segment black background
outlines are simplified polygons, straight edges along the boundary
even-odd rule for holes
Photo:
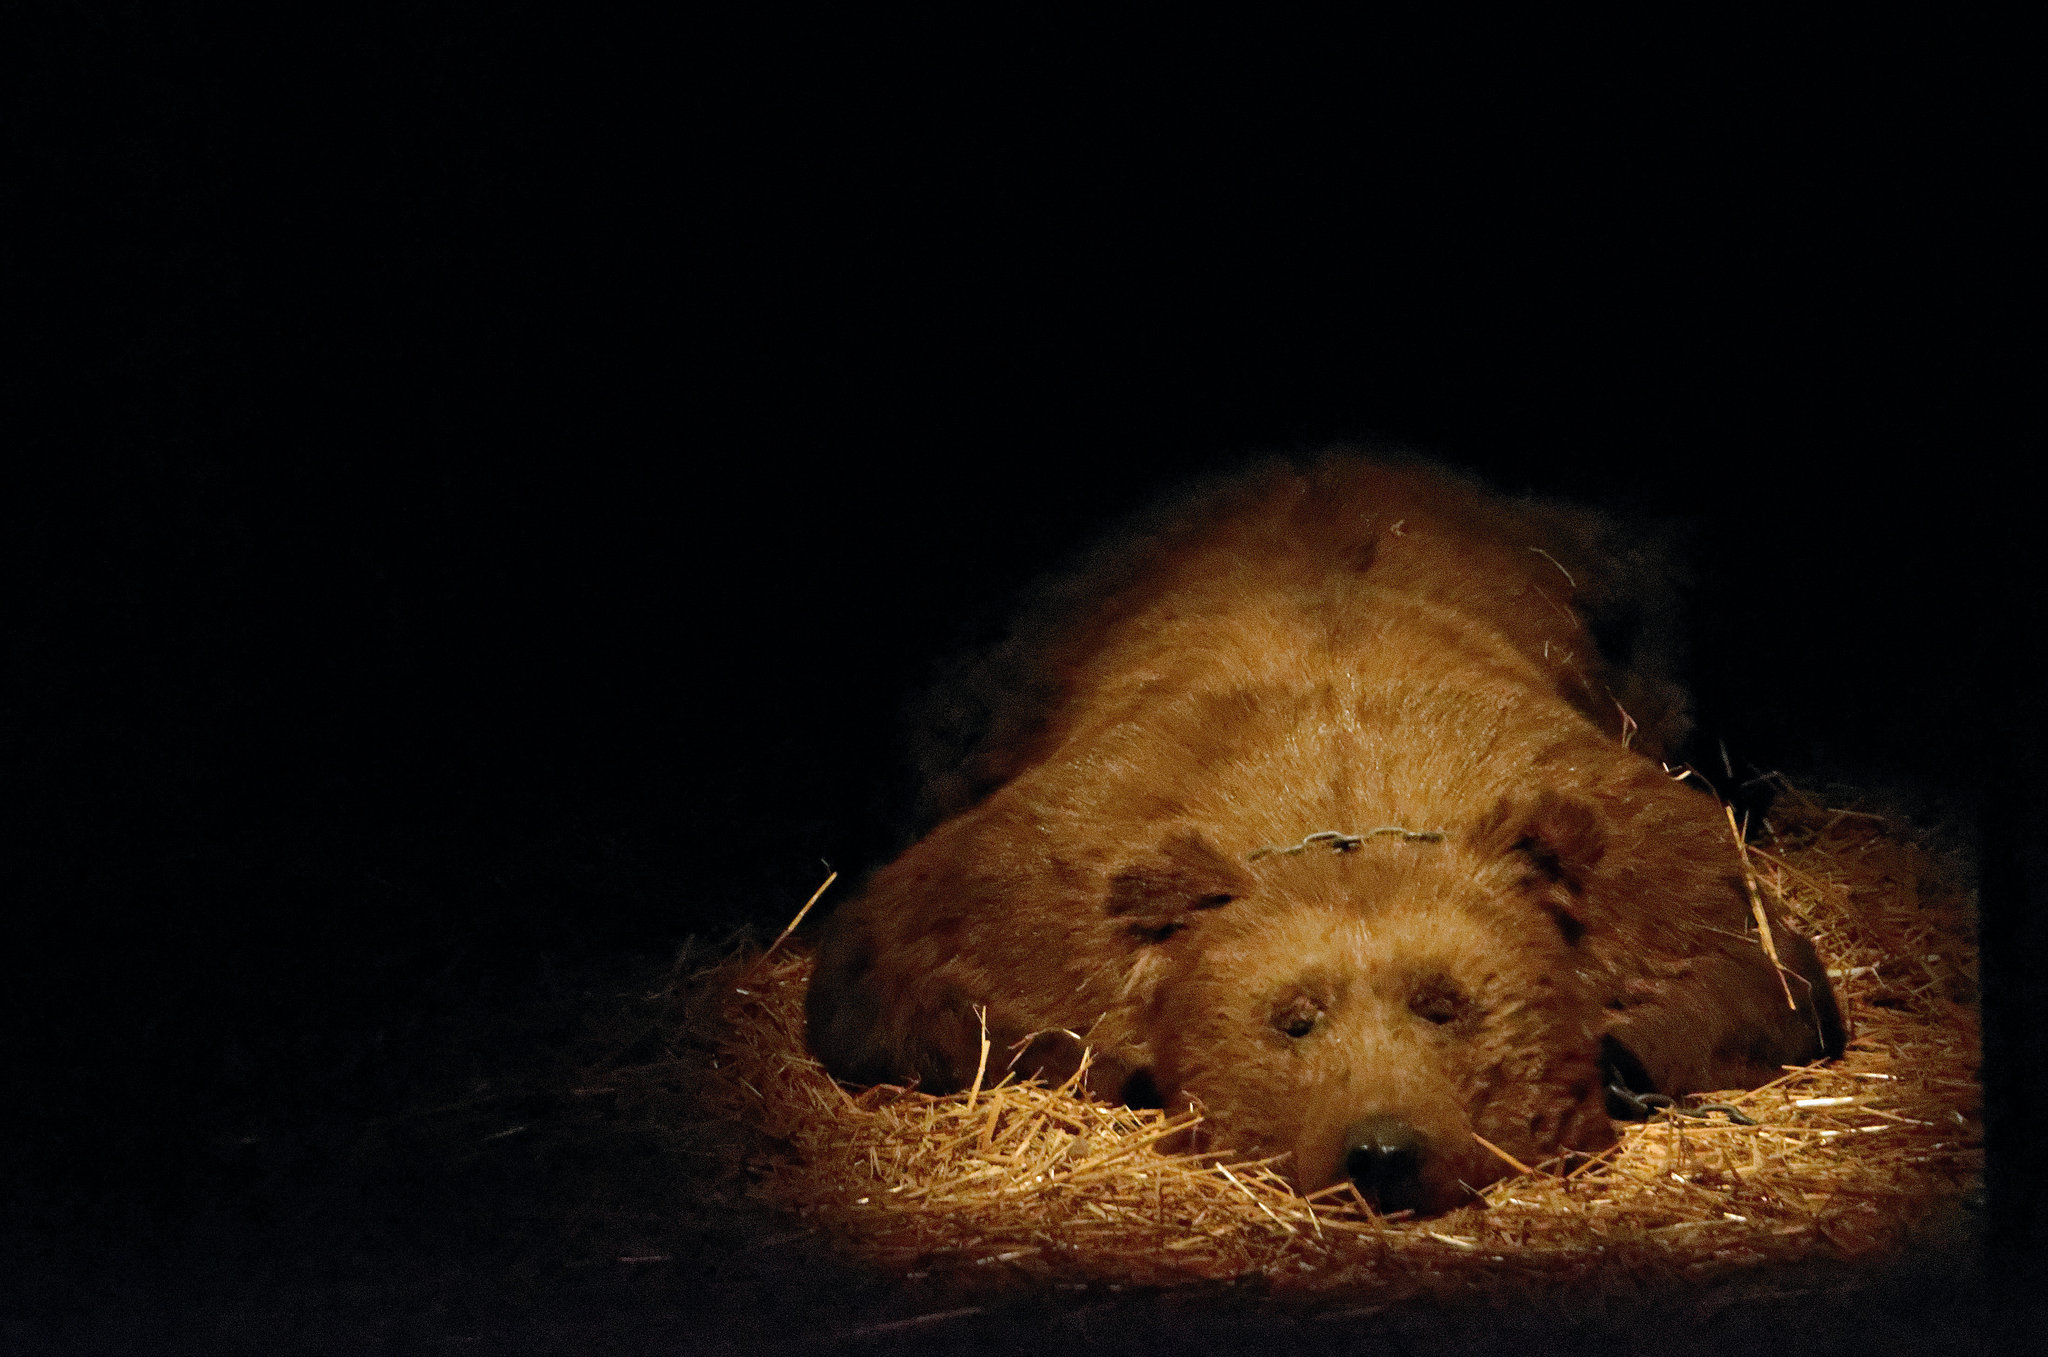
[[[1693,35],[1682,50],[1647,33],[1565,68],[1516,33],[1338,43],[1317,34],[718,32],[450,7],[377,24],[356,15],[212,18],[32,5],[7,121],[20,237],[8,269],[0,555],[0,856],[17,1215],[44,1242],[110,1228],[168,1240],[219,1188],[189,1154],[253,1126],[364,1116],[411,1096],[464,1014],[517,1011],[529,988],[743,922],[778,927],[831,864],[856,874],[895,847],[897,704],[950,648],[991,633],[1011,592],[1117,514],[1193,472],[1337,440],[1394,441],[1478,470],[1506,489],[1557,492],[1666,523],[1694,558],[1700,761],[1872,784],[1984,854],[1996,1229],[2016,1257],[2040,1228],[2018,1178],[2033,1094],[2016,1057],[2038,958],[2039,592],[2031,335],[2039,280],[2021,261],[2037,125],[1992,33],[1921,33],[1850,51],[1836,34]]]

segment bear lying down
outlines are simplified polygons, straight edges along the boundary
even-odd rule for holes
[[[995,1069],[1064,1078],[1090,1047],[1089,1089],[1102,1097],[1202,1108],[1211,1145],[1267,1155],[1305,1192],[1348,1178],[1383,1210],[1447,1211],[1508,1170],[1478,1136],[1526,1163],[1612,1143],[1607,1084],[1668,1094],[1755,1085],[1844,1045],[1840,1013],[1811,944],[1769,915],[1779,967],[1766,955],[1732,838],[1716,801],[1670,777],[1656,760],[1685,733],[1685,704],[1671,678],[1670,571],[1583,510],[1501,498],[1437,469],[1330,455],[1310,468],[1270,465],[1163,506],[1036,596],[1006,641],[962,666],[934,699],[919,750],[929,831],[827,923],[807,1005],[811,1045],[830,1071],[851,1082],[916,1081],[932,1092],[962,1087],[975,1073],[984,1013]]]

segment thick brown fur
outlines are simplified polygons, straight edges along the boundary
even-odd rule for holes
[[[1603,1052],[1664,1094],[1751,1085],[1842,1045],[1841,1019],[1812,946],[1771,915],[1784,978],[1762,951],[1736,848],[1712,798],[1674,782],[1656,760],[1685,734],[1686,704],[1673,678],[1672,572],[1654,554],[1624,548],[1606,521],[1571,507],[1510,500],[1430,466],[1333,455],[1305,468],[1276,463],[1200,489],[1143,520],[1039,594],[1008,640],[957,670],[919,747],[930,831],[829,921],[808,1006],[813,1048],[841,1078],[957,1088],[973,1075],[984,1020],[1001,1069],[1070,1070],[1083,1043],[1095,1052],[1094,1088],[1114,1096],[1149,1087],[1170,1106],[1200,1102],[1216,1144],[1277,1154],[1304,1189],[1339,1179],[1358,1126],[1396,1120],[1426,1148],[1418,1207],[1441,1210],[1505,1170],[1474,1133],[1526,1162],[1609,1143]],[[1279,852],[1332,829],[1360,841]]]

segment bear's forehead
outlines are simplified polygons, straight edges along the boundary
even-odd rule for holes
[[[1331,977],[1393,991],[1436,975],[1474,986],[1486,980],[1509,984],[1555,972],[1563,963],[1561,942],[1554,925],[1530,907],[1527,918],[1516,921],[1511,910],[1382,912],[1364,916],[1337,911],[1301,911],[1254,920],[1205,946],[1196,965],[1209,981],[1255,993],[1310,984],[1317,978],[1328,989]]]
[[[1220,943],[1254,949],[1282,946],[1372,953],[1524,945],[1554,936],[1555,924],[1527,899],[1496,896],[1475,888],[1389,897],[1321,899],[1306,903],[1264,891],[1225,912],[1212,936]]]
[[[1353,911],[1402,910],[1441,905],[1480,907],[1496,897],[1505,883],[1498,861],[1476,857],[1454,843],[1403,840],[1392,836],[1368,837],[1345,852],[1318,845],[1302,851],[1263,854],[1251,869],[1259,892],[1273,910],[1337,908]]]

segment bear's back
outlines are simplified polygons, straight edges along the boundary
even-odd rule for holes
[[[1307,466],[1274,461],[1197,487],[1113,532],[1073,568],[1038,585],[1004,641],[957,664],[926,702],[914,744],[921,787],[917,832],[962,811],[1046,757],[1085,725],[1112,722],[1149,693],[1288,680],[1305,664],[1370,669],[1378,632],[1401,631],[1399,669],[1411,679],[1431,665],[1491,665],[1566,700],[1599,729],[1619,737],[1631,720],[1634,748],[1661,757],[1682,739],[1688,724],[1684,695],[1671,674],[1677,659],[1676,572],[1665,555],[1628,546],[1609,522],[1581,508],[1497,496],[1464,477],[1424,463],[1330,454]],[[1418,654],[1416,635],[1433,638]]]

